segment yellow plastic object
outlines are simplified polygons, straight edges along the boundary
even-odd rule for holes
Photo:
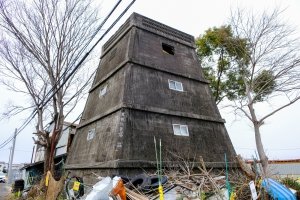
[[[126,200],[126,192],[122,179],[118,180],[118,181],[115,187],[112,189],[111,194],[111,195],[116,196],[120,196],[118,197],[122,200]]]
[[[75,191],[78,191],[79,190],[80,182],[76,181],[75,181],[73,185],[73,188],[71,188]]]
[[[46,175],[45,182],[45,186],[48,187],[49,183],[49,178],[51,174],[49,170]]]
[[[235,200],[237,197],[236,193],[234,192],[232,192],[230,196],[230,200]]]
[[[164,188],[160,185],[159,184],[158,190],[159,194],[159,198],[160,200],[164,200],[163,189]]]
[[[14,193],[14,196],[18,198],[21,196],[21,193],[19,189],[18,192]]]

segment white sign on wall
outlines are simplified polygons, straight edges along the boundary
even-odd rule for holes
[[[94,138],[95,134],[95,127],[94,129],[90,129],[88,132],[87,137],[87,141],[92,140]]]

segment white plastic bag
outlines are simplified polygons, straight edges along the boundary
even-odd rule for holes
[[[113,182],[111,178],[109,177],[107,177],[98,182],[93,186],[93,190],[88,194],[85,200],[109,200],[109,194],[113,187]]]

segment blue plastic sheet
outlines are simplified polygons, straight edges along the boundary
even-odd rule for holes
[[[267,178],[262,181],[262,187],[265,188],[269,195],[270,195],[276,200],[297,200],[293,193],[290,190],[280,183],[270,178]]]

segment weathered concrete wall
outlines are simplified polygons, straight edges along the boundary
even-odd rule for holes
[[[133,62],[135,62],[160,70],[168,72],[173,73],[180,76],[184,76],[198,80],[205,81],[201,68],[199,65],[194,48],[190,46],[183,45],[180,43],[165,37],[159,37],[151,32],[145,31],[142,29],[136,29],[135,32],[133,41],[133,48],[131,48],[130,56]],[[163,51],[162,45],[163,43],[174,47],[174,55],[171,55]]]
[[[94,82],[93,86],[95,86],[95,84],[99,84],[99,82],[101,82],[106,78],[112,75],[111,73],[115,71],[124,61],[128,60],[128,44],[130,36],[130,33],[127,33],[121,38],[119,42],[114,45],[101,59],[97,73]]]
[[[118,71],[112,76],[107,79],[96,87],[90,93],[84,110],[81,124],[85,123],[94,118],[97,118],[97,116],[112,112],[115,108],[120,106],[122,104],[124,95],[125,74],[127,69],[128,72],[128,68],[123,68]],[[100,92],[105,86],[107,89],[106,93],[102,96]]]
[[[138,108],[161,113],[170,114],[181,116],[197,118],[201,118],[209,120],[217,120],[222,122],[222,120],[214,101],[213,101],[208,84],[181,76],[178,76],[142,66],[141,65],[133,64],[130,70],[127,70],[126,75],[124,98],[124,103],[131,104]],[[183,86],[183,92],[169,89],[169,85],[168,80],[172,80],[181,82]]]
[[[77,130],[76,135],[71,147],[72,151],[68,156],[68,165],[74,165],[89,167],[95,167],[96,163],[108,161],[115,160],[117,155],[117,147],[119,140],[123,134],[122,126],[120,125],[122,116],[121,111],[116,112],[111,114],[110,115],[100,119],[95,122],[88,125],[82,127]],[[88,139],[88,131],[95,129],[95,133],[94,138]]]
[[[224,161],[224,153],[226,153],[230,160],[233,160],[235,153],[225,128],[223,124],[195,119],[167,115],[156,113],[146,112],[138,110],[126,109],[125,117],[126,121],[122,147],[122,154],[120,157],[125,160],[144,160],[155,161],[154,135],[157,139],[161,138],[164,151],[164,155],[169,155],[168,151],[176,154],[191,161],[195,161],[194,159],[202,156],[205,161],[210,162],[220,162]],[[172,124],[184,124],[188,125],[189,131],[189,136],[180,136],[174,135]],[[165,158],[162,160],[166,161],[171,158]]]
[[[103,47],[100,65],[98,70],[79,126],[67,162],[66,169],[72,169],[75,173],[83,174],[93,169],[104,175],[111,173],[129,174],[142,168],[155,168],[155,155],[153,137],[162,140],[164,161],[172,160],[169,151],[191,161],[200,156],[207,162],[224,162],[224,152],[231,162],[234,158],[235,152],[209,88],[208,82],[203,78],[202,70],[198,62],[194,46],[194,38],[189,35],[134,13],[125,23],[108,41]],[[190,136],[182,136],[174,135],[173,124],[187,125]],[[182,83],[183,91],[176,91],[169,88],[168,79]],[[171,54],[166,52],[161,44],[165,44],[173,50]],[[105,94],[99,96],[100,91],[107,85],[107,90]],[[91,138],[91,130],[95,130],[95,135]]]
[[[158,113],[146,112],[142,110],[123,108],[114,113],[99,120],[95,123],[79,128],[72,146],[72,152],[68,158],[68,164],[69,168],[106,169],[115,169],[114,172],[118,171],[119,167],[121,171],[128,171],[137,167],[138,162],[138,168],[142,167],[144,168],[155,167],[155,158],[154,137],[162,140],[163,152],[163,162],[173,161],[177,161],[171,154],[177,155],[187,160],[197,162],[200,155],[207,162],[224,162],[224,153],[226,153],[230,162],[234,160],[235,153],[225,128],[222,123],[162,114]],[[189,136],[180,136],[174,135],[172,124],[184,124],[188,125],[189,131]],[[87,141],[88,131],[95,128],[95,136],[91,139]]]

